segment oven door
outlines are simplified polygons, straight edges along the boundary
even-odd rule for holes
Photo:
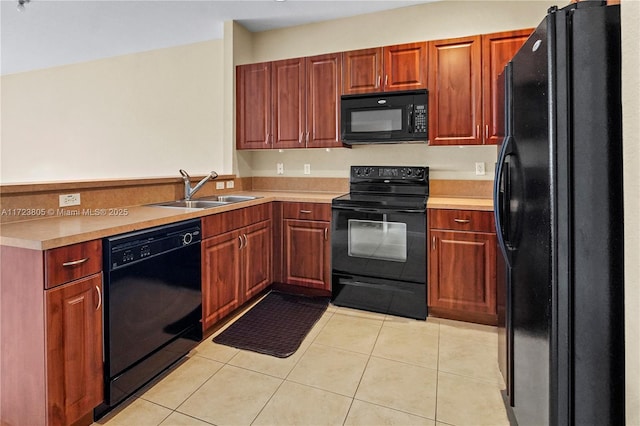
[[[426,211],[378,209],[333,206],[332,231],[332,300],[339,305],[422,319],[426,318]]]

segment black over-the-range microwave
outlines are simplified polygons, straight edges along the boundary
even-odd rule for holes
[[[427,143],[428,138],[428,117],[427,90],[409,91],[366,94],[346,95],[341,96],[341,137],[344,144],[386,143],[417,142]]]

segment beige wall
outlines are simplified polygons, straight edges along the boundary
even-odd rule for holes
[[[252,45],[252,55],[247,57],[247,62],[257,62],[417,41],[439,39],[532,27],[536,26],[554,2],[536,1],[503,2],[481,1],[445,1],[349,18],[254,34]],[[355,164],[429,165],[432,179],[492,179],[497,154],[495,146],[483,147],[431,147],[423,145],[394,145],[389,146],[361,146],[351,149],[333,149],[329,152],[322,150],[286,150],[282,152],[242,152],[237,155],[251,165],[253,176],[276,176],[276,162],[284,162],[285,176],[303,176],[303,164],[311,164],[311,176],[348,176],[349,166]],[[487,173],[483,176],[475,176],[475,162],[485,162]]]
[[[213,169],[221,173],[232,173],[231,165],[225,168],[223,162],[223,101],[220,96],[223,82],[223,40],[211,41],[35,71],[2,76],[1,178],[2,183],[132,177],[175,176],[181,167],[194,174],[205,173]]]
[[[622,81],[623,103],[624,176],[625,218],[625,279],[626,367],[627,425],[640,425],[640,223],[637,216],[640,211],[640,51],[640,33],[639,29],[640,17],[640,2],[635,0],[623,0],[621,4],[622,28]]]

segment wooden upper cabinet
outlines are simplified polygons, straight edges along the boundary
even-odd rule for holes
[[[384,91],[390,91],[422,89],[427,87],[427,42],[419,42],[384,47]]]
[[[273,148],[296,148],[305,146],[306,124],[306,87],[305,83],[306,73],[304,57],[272,62],[272,85],[273,107]]]
[[[533,29],[520,30],[482,35],[483,91],[484,137],[484,144],[497,144],[501,138],[498,135],[498,130],[501,126],[498,122],[500,115],[496,113],[500,108],[500,103],[505,101],[499,95],[500,91],[497,86],[498,82],[498,77],[503,71],[505,66],[525,42],[533,31]]]
[[[343,94],[371,93],[376,92],[421,89],[427,87],[427,42],[419,42],[345,52],[344,57],[343,88]]]
[[[342,57],[339,53],[310,57],[306,59],[307,80],[307,88],[306,92],[307,98],[306,118],[307,122],[306,146],[311,148],[318,147],[341,147],[340,136],[340,99],[342,87]]]
[[[524,43],[533,30],[528,29],[429,42],[429,55],[430,68],[429,77],[429,99],[430,145],[463,145],[494,144],[498,143],[499,115],[500,103],[504,101],[499,97],[498,82],[497,78],[506,64]]]
[[[472,36],[468,37],[434,41],[430,42],[429,53],[430,72],[429,77],[429,128],[431,145],[459,145],[482,144],[482,134],[480,130],[482,121],[481,86],[481,36]]]
[[[271,148],[272,124],[271,106],[272,102],[271,87],[271,78],[272,68],[270,62],[237,66],[236,71],[236,100],[237,104],[236,127],[236,149],[260,149]]]
[[[372,48],[353,51],[345,52],[343,56],[343,94],[353,94],[382,91],[381,83],[383,52],[383,48]]]

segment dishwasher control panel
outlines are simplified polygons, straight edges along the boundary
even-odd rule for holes
[[[148,229],[106,239],[108,250],[104,250],[105,256],[105,268],[112,270],[149,258],[190,245],[199,244],[201,240],[201,228],[199,220],[192,220]]]

